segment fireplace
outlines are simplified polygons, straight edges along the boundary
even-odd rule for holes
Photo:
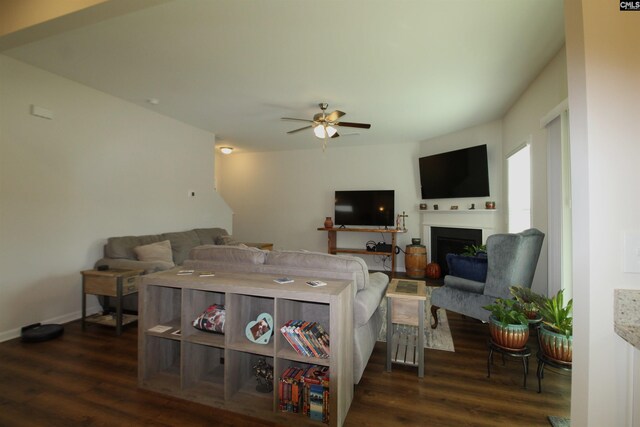
[[[431,227],[431,258],[432,262],[436,262],[440,265],[443,276],[448,274],[448,268],[446,260],[446,254],[449,253],[459,254],[464,252],[464,246],[477,245],[482,245],[482,229],[459,228],[439,227]]]

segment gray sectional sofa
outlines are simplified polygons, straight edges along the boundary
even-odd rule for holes
[[[131,269],[143,270],[145,274],[168,269],[174,266],[164,261],[143,261],[138,259],[134,248],[142,246],[169,240],[171,245],[173,264],[180,265],[187,259],[192,248],[197,246],[217,244],[221,237],[228,235],[227,231],[222,228],[200,228],[186,231],[173,232],[151,235],[114,237],[109,238],[104,248],[104,257],[95,262],[95,266],[106,265],[110,268]]]
[[[255,273],[275,274],[279,276],[302,276],[332,279],[353,280],[355,284],[354,308],[354,352],[353,359],[354,385],[359,382],[373,349],[383,320],[378,308],[388,285],[389,277],[383,273],[369,273],[366,263],[360,258],[350,256],[302,251],[266,251],[242,245],[221,245],[228,233],[223,228],[208,228],[154,235],[114,237],[109,238],[104,248],[104,257],[97,261],[95,265],[106,265],[110,268],[141,269],[146,274],[171,268],[175,265],[181,265],[186,269],[211,270],[220,272]],[[139,261],[136,248],[147,245],[161,242],[170,240],[172,256],[171,262],[163,261]],[[137,310],[138,298],[135,294],[125,298],[122,305],[125,310]]]
[[[186,231],[165,233],[152,235],[109,237],[104,247],[104,257],[95,262],[95,267],[106,265],[111,269],[132,269],[143,270],[144,274],[170,269],[176,265],[180,265],[187,259],[192,248],[202,245],[213,244],[224,241],[223,237],[229,235],[224,228],[201,228]],[[150,261],[137,259],[136,248],[150,244],[162,242],[167,240],[171,243],[171,260],[158,260]],[[128,311],[138,311],[138,301],[137,294],[133,294],[123,299],[123,310]],[[100,302],[106,310],[105,297],[99,297]]]
[[[372,352],[383,318],[378,308],[388,285],[389,277],[383,273],[369,273],[366,263],[360,258],[348,256],[302,251],[264,251],[254,248],[238,246],[223,246],[205,245],[192,249],[188,260],[184,262],[183,267],[198,270],[207,270],[244,273],[254,273],[275,274],[281,276],[294,276],[298,275],[317,278],[354,280],[355,285],[354,312],[354,350],[353,359],[354,385],[359,382]]]

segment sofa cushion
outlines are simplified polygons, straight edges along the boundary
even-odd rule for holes
[[[201,245],[205,245],[216,244],[216,238],[222,235],[226,235],[229,233],[225,229],[221,228],[199,228],[194,230],[198,236]]]
[[[244,245],[232,246],[210,245],[203,245],[193,248],[190,252],[189,259],[193,260],[208,261],[237,264],[264,264],[265,260],[265,251],[255,248],[248,247]]]
[[[128,259],[137,260],[137,257],[133,249],[138,246],[145,245],[158,242],[162,240],[159,235],[145,235],[143,236],[132,236],[114,237],[108,238],[105,248],[105,256],[109,258],[122,259]]]
[[[276,251],[267,252],[265,264],[271,265],[294,266],[301,268],[314,269],[321,269],[333,271],[348,272],[354,272],[356,276],[356,290],[364,289],[369,283],[369,277],[368,268],[365,262],[360,258],[356,257],[304,251]]]
[[[237,241],[230,235],[220,235],[215,238],[215,242],[213,242],[217,245],[222,245],[229,246],[238,245],[241,243]]]
[[[189,231],[165,233],[161,235],[163,240],[170,240],[173,254],[173,260],[177,265],[181,265],[184,260],[188,258],[191,249],[201,244],[198,235],[193,229]]]
[[[157,261],[169,263],[173,267],[174,265],[171,245],[169,240],[159,242],[135,247],[134,250],[139,261]]]

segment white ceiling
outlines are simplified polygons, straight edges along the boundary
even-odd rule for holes
[[[346,112],[345,121],[372,123],[370,130],[340,128],[340,133],[360,133],[331,140],[330,144],[353,145],[416,142],[500,118],[564,43],[563,2],[558,0],[331,0],[317,1],[283,0],[176,0],[53,35],[3,52],[7,55],[214,133],[218,141],[245,151],[316,148],[321,146],[310,130],[287,136],[286,131],[301,127],[304,123],[279,120],[283,116],[309,118],[319,111],[318,102],[329,102],[329,111],[339,109]],[[160,105],[146,103],[148,98],[158,98]]]

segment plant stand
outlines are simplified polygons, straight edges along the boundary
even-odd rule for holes
[[[538,389],[538,393],[541,393],[541,381],[544,376],[544,369],[545,365],[549,365],[550,367],[571,373],[572,371],[572,364],[559,362],[547,357],[542,351],[538,351],[537,356],[538,364],[537,369]]]
[[[487,378],[490,378],[491,366],[493,363],[493,355],[494,351],[500,353],[502,356],[503,366],[505,363],[504,355],[521,359],[523,367],[523,386],[526,390],[529,358],[531,355],[530,347],[526,346],[520,350],[503,348],[495,344],[492,340],[488,340],[488,344],[489,352],[487,364]]]

